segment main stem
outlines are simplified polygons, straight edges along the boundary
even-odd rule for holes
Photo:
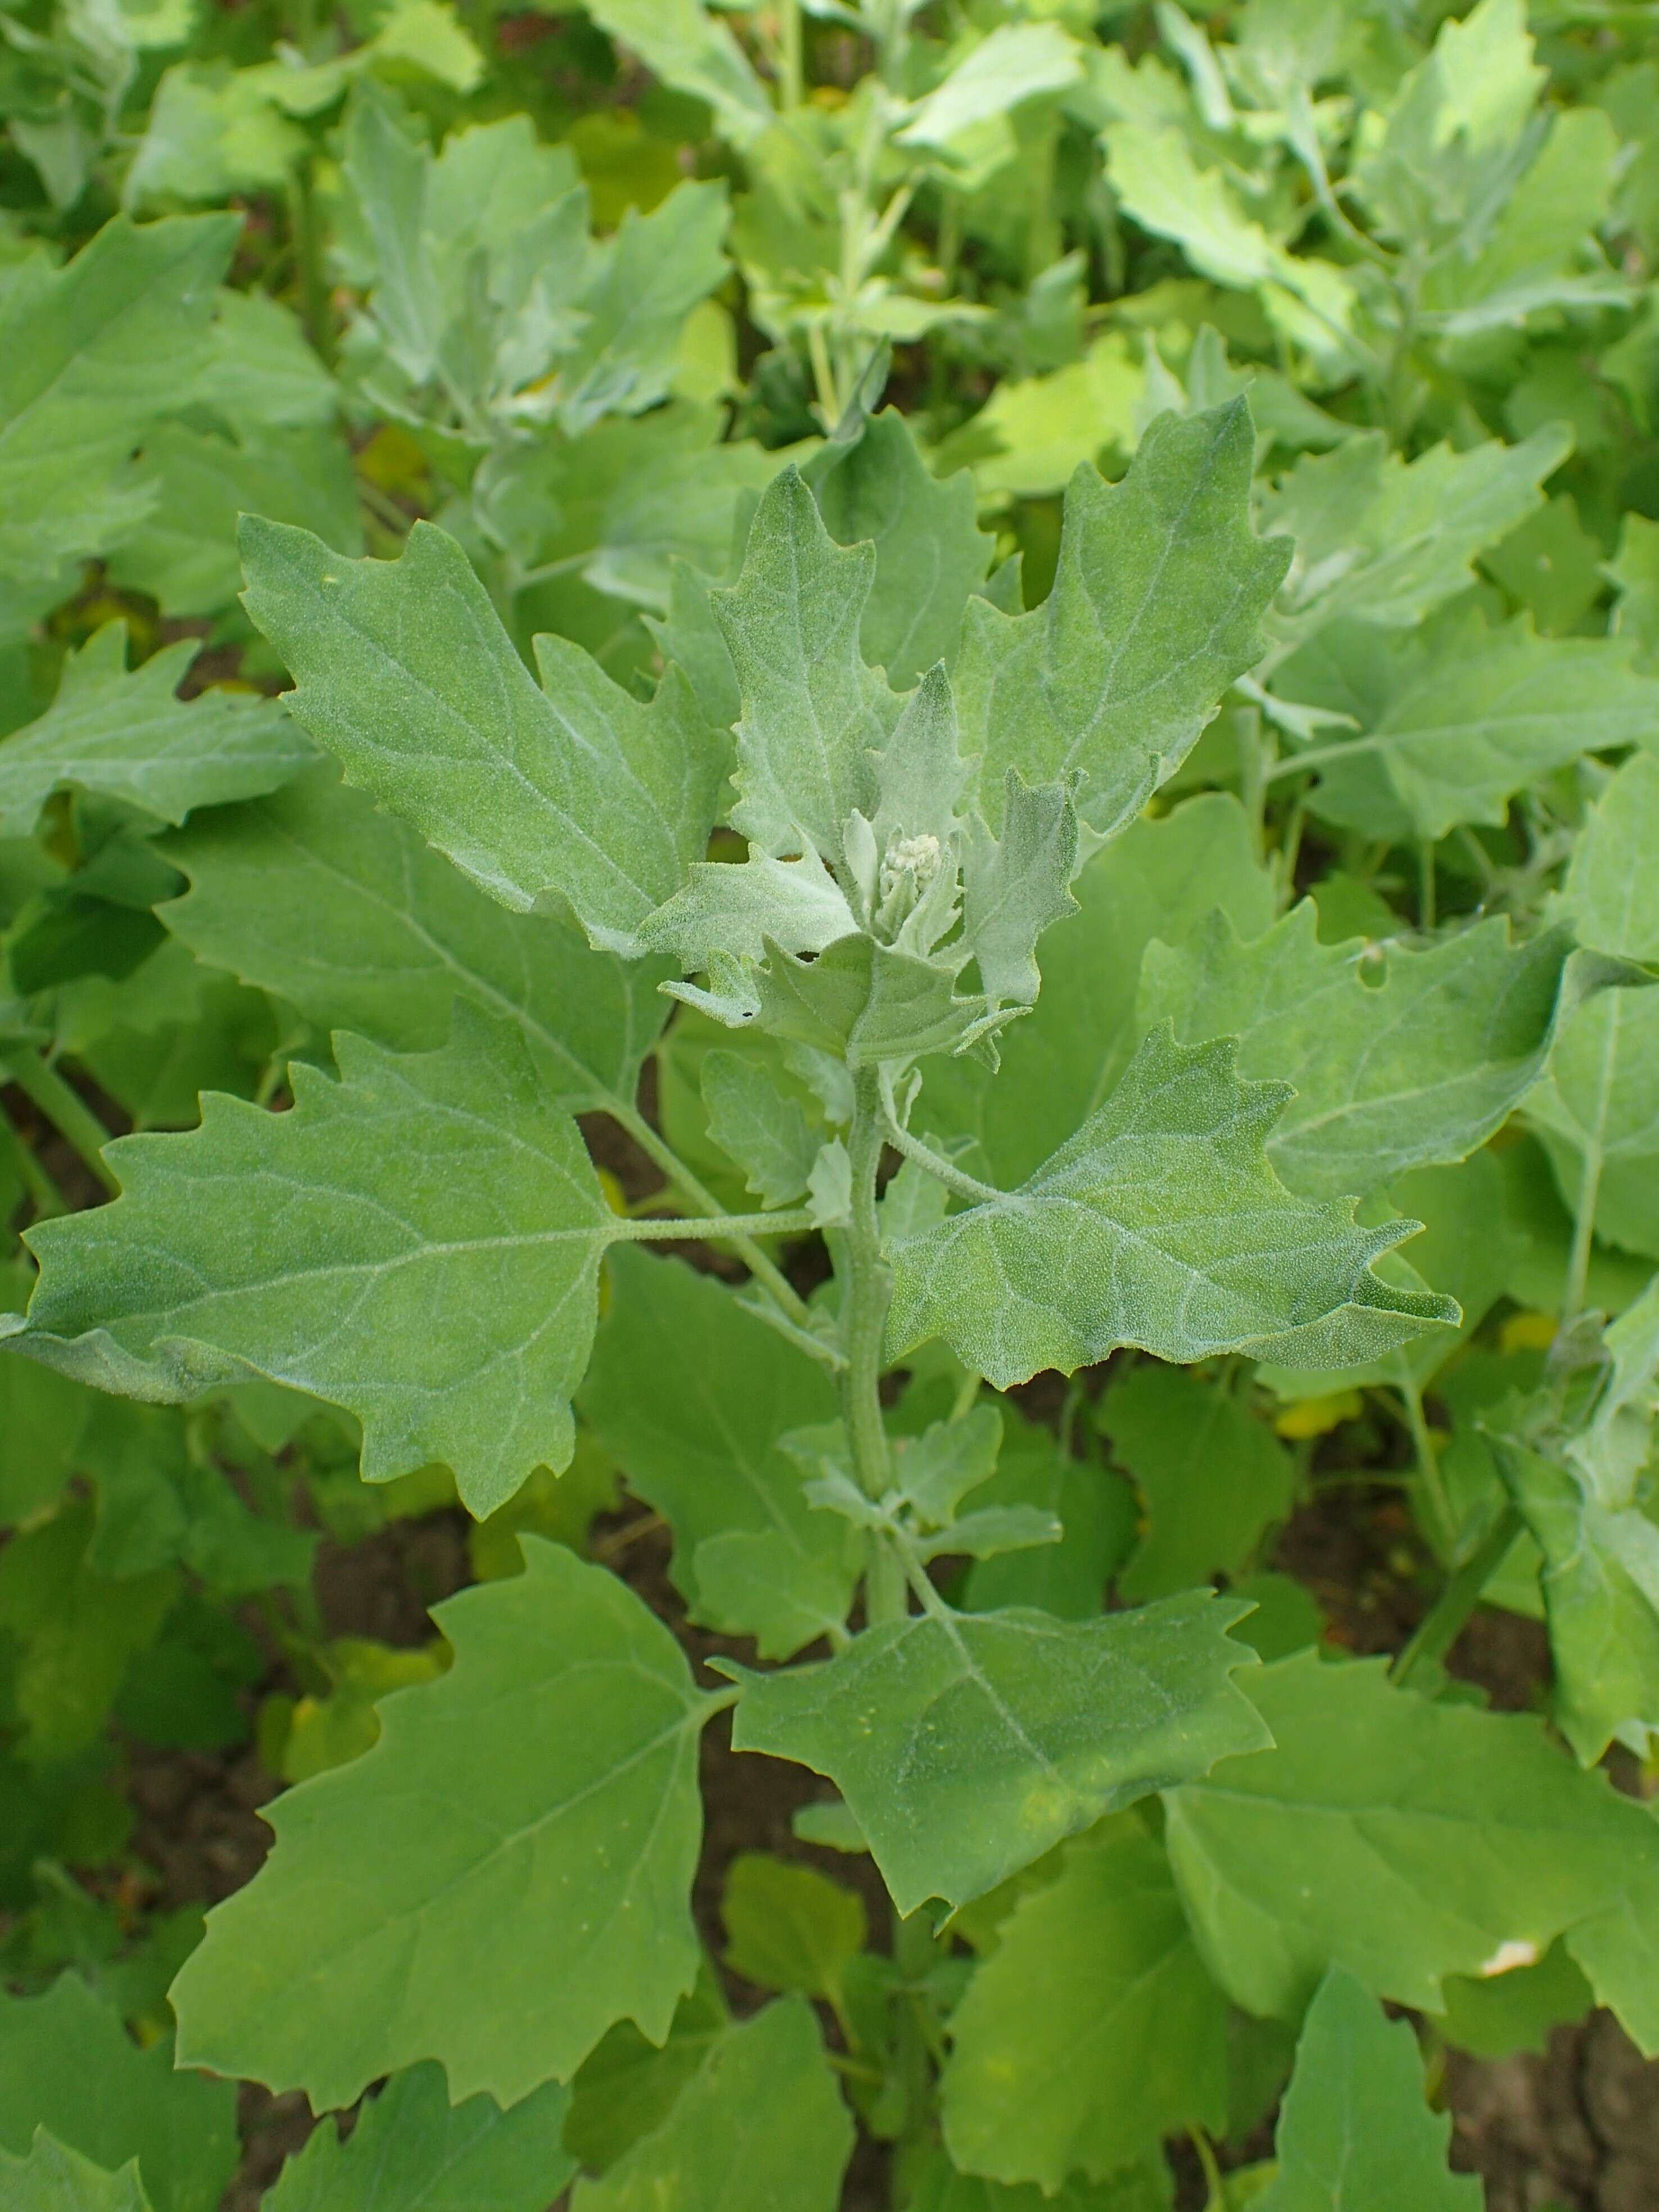
[[[845,1236],[846,1270],[842,1306],[842,1343],[846,1364],[840,1378],[843,1418],[857,1477],[866,1495],[879,1498],[890,1487],[890,1457],[879,1393],[885,1325],[891,1292],[890,1277],[881,1258],[877,1184],[886,1121],[876,1072],[866,1070],[854,1077],[854,1112],[849,1142],[852,1191],[850,1218]],[[870,1626],[905,1617],[908,1602],[902,1566],[883,1534],[872,1531],[866,1579],[866,1611]]]

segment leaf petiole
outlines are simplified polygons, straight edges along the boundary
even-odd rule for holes
[[[119,1195],[120,1182],[103,1156],[103,1147],[112,1140],[112,1133],[58,1071],[39,1054],[27,1048],[7,1047],[1,1066],[40,1112],[55,1127],[109,1194]]]

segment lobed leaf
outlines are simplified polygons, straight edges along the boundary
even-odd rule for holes
[[[454,2099],[487,2093],[511,2106],[552,2078],[568,2079],[613,2023],[628,2017],[659,2042],[696,1975],[698,1949],[688,1902],[701,1837],[696,1745],[712,1703],[696,1689],[675,1639],[619,1581],[562,1547],[525,1535],[523,1575],[471,1588],[436,1610],[456,1659],[450,1673],[382,1705],[380,1741],[361,1758],[286,1793],[270,1811],[277,1842],[260,1874],[209,1917],[208,1934],[172,1990],[185,2060],[307,2094],[317,2108],[349,2105],[377,2075],[437,2058]]]

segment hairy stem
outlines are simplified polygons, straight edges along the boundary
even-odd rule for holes
[[[119,1194],[119,1181],[103,1157],[103,1148],[111,1139],[111,1133],[59,1073],[36,1053],[26,1048],[8,1048],[3,1062],[12,1081],[65,1139],[108,1194]]]
[[[889,1089],[884,1085],[882,1097],[883,1128],[886,1141],[906,1158],[916,1163],[955,1193],[979,1202],[995,1201],[1006,1194],[964,1172],[905,1130],[899,1120]]]
[[[676,1216],[650,1219],[630,1219],[619,1215],[610,1232],[615,1241],[714,1241],[738,1243],[757,1236],[789,1236],[810,1233],[818,1225],[811,1212],[804,1208],[757,1214]]]
[[[1419,1667],[1443,1660],[1479,1603],[1485,1588],[1524,1528],[1521,1515],[1512,1504],[1507,1504],[1473,1553],[1450,1576],[1431,1609],[1402,1650],[1393,1668],[1394,1680],[1404,1686]]]
[[[720,1203],[638,1109],[613,1103],[612,1115],[662,1173],[694,1214],[712,1218],[721,1214]],[[738,1254],[791,1320],[803,1328],[811,1318],[806,1305],[773,1261],[748,1238],[737,1241]]]
[[[855,1078],[855,1104],[849,1145],[852,1189],[851,1213],[845,1235],[847,1271],[842,1290],[842,1340],[847,1364],[840,1377],[843,1415],[856,1474],[867,1496],[879,1498],[890,1486],[890,1459],[879,1393],[884,1334],[891,1291],[890,1277],[882,1261],[876,1187],[886,1120],[876,1074],[866,1070]],[[866,1597],[872,1609],[879,1589],[884,1604],[890,1596],[890,1575],[873,1576]],[[899,1612],[904,1610],[900,1581]]]

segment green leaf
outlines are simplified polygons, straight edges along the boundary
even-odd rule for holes
[[[1611,990],[1578,1010],[1555,1042],[1546,1077],[1527,1100],[1527,1115],[1546,1146],[1564,1200],[1574,1215],[1589,1213],[1600,1235],[1622,1247],[1659,1258],[1659,994],[1645,989]],[[1656,894],[1650,859],[1659,829],[1659,761],[1638,753],[1616,774],[1587,820],[1566,878],[1563,904],[1583,939],[1603,952],[1648,963],[1659,959],[1659,895]]]
[[[734,664],[743,708],[737,731],[738,803],[731,817],[736,830],[779,859],[801,851],[804,843],[830,864],[842,861],[843,829],[854,808],[871,819],[877,810],[872,753],[880,751],[896,719],[899,704],[879,674],[866,667],[860,650],[860,626],[874,574],[877,555],[868,544],[843,549],[832,539],[799,473],[792,465],[776,477],[763,495],[750,527],[742,571],[735,585],[713,595],[714,611]]]
[[[653,74],[668,84],[709,104],[721,133],[735,146],[744,147],[771,125],[775,114],[764,88],[726,24],[708,11],[702,0],[588,0],[586,11],[592,20],[642,60]]]
[[[1366,833],[1437,840],[1462,823],[1503,823],[1511,796],[1583,752],[1626,745],[1650,735],[1659,715],[1659,680],[1634,672],[1631,645],[1613,639],[1538,638],[1526,618],[1494,629],[1475,613],[1402,640],[1371,623],[1352,620],[1331,629],[1281,671],[1274,681],[1280,694],[1304,705],[1353,716],[1359,730],[1315,750],[1317,779],[1309,801],[1323,817]]]
[[[608,1265],[612,1295],[580,1399],[582,1413],[625,1470],[629,1487],[669,1521],[674,1534],[672,1579],[700,1619],[706,1612],[698,1564],[706,1546],[747,1534],[769,1535],[779,1548],[772,1564],[791,1554],[830,1577],[850,1601],[853,1568],[846,1528],[833,1517],[811,1510],[796,1466],[778,1446],[786,1431],[834,1417],[837,1397],[826,1369],[738,1304],[729,1288],[711,1276],[632,1250],[618,1250]],[[715,1624],[746,1633],[746,1620],[724,1616]]]
[[[1059,1541],[974,1565],[966,1579],[961,1601],[967,1611],[988,1612],[1011,1607],[1030,1607],[1062,1620],[1089,1620],[1101,1613],[1107,1580],[1132,1549],[1136,1535],[1136,1500],[1130,1484],[1103,1468],[1094,1457],[1076,1458],[1050,1429],[1018,1418],[1006,1401],[1002,1410],[1004,1440],[995,1473],[975,1494],[976,1507],[1025,1505],[1059,1520],[1063,1532]]]
[[[1279,2175],[1258,2202],[1261,2212],[1478,2212],[1485,2194],[1477,2177],[1449,2172],[1445,2163],[1451,2128],[1450,2115],[1430,2112],[1425,2101],[1422,2060],[1410,2022],[1389,2020],[1361,1984],[1339,1966],[1327,1972],[1310,2007],[1275,2135]]]
[[[170,423],[147,441],[140,479],[152,492],[150,510],[109,563],[110,576],[122,587],[149,594],[167,616],[215,614],[233,605],[243,579],[237,551],[237,520],[246,513],[314,531],[344,554],[360,553],[362,542],[358,491],[348,448],[331,426],[258,429],[252,442],[237,441]]]
[[[1234,1578],[1248,1566],[1267,1527],[1289,1514],[1295,1473],[1289,1455],[1243,1402],[1181,1370],[1142,1363],[1111,1383],[1098,1406],[1098,1424],[1110,1440],[1114,1459],[1133,1475],[1143,1500],[1146,1531],[1118,1580],[1121,1595],[1138,1602],[1207,1581],[1218,1571]]]
[[[70,1757],[99,1740],[127,1668],[153,1640],[177,1593],[176,1577],[156,1571],[114,1580],[97,1571],[89,1561],[94,1516],[89,1503],[70,1498],[53,1516],[15,1534],[0,1555],[0,1627],[20,1645],[9,1691],[16,1718],[22,1725],[21,1755],[36,1764]]]
[[[1565,636],[1576,631],[1602,592],[1604,574],[1601,542],[1583,528],[1572,495],[1564,493],[1547,501],[1502,542],[1481,556],[1481,568],[1524,607],[1530,610],[1540,630],[1550,636]]]
[[[0,306],[0,572],[17,579],[34,578],[87,554],[105,550],[143,517],[151,498],[129,467],[131,453],[155,420],[189,402],[211,350],[210,325],[215,298],[241,228],[239,216],[219,213],[137,226],[117,216],[64,267],[55,270],[43,250],[19,268]]]
[[[1304,641],[1340,615],[1385,628],[1413,629],[1428,612],[1469,585],[1474,556],[1504,538],[1542,501],[1540,486],[1571,451],[1572,434],[1565,424],[1551,422],[1513,447],[1491,440],[1459,453],[1443,444],[1409,462],[1389,450],[1382,432],[1357,433],[1326,455],[1306,454],[1262,502],[1263,523],[1291,534],[1297,553],[1274,617],[1274,627],[1287,641]]]
[[[987,126],[1024,102],[1066,91],[1084,74],[1079,45],[1051,21],[998,26],[969,49],[934,88],[916,102],[896,137],[899,144],[969,161]]]
[[[136,2159],[143,2189],[131,2191],[159,2212],[216,2212],[240,2160],[234,2085],[175,2069],[168,2039],[142,2050],[130,2039],[112,2003],[93,1992],[76,1973],[65,1972],[40,1997],[0,1996],[0,2150],[27,2158],[40,2130],[48,2130],[66,2150],[108,2170],[120,2169]],[[20,2212],[68,2212],[76,2199],[20,2198]]]
[[[826,2058],[817,2021],[805,2000],[785,1997],[715,2041],[660,2126],[635,2143],[599,2181],[580,2179],[572,2195],[572,2212],[653,2212],[667,2204],[678,2212],[834,2212],[854,2137],[853,2125]]]
[[[1581,2021],[1594,2005],[1594,1992],[1559,1939],[1535,1965],[1516,1966],[1501,1974],[1484,1978],[1447,1978],[1445,2014],[1433,2022],[1437,2033],[1456,2048],[1480,2057],[1506,2059],[1525,2050],[1542,2056],[1555,2027]]]
[[[174,824],[195,809],[257,796],[277,788],[314,758],[313,750],[276,701],[213,690],[190,702],[180,700],[176,692],[200,648],[192,638],[165,647],[129,673],[125,623],[106,623],[65,665],[57,696],[47,713],[0,743],[0,836],[29,835],[51,793],[67,786],[125,803]]]
[[[1638,665],[1651,672],[1659,664],[1659,522],[1634,513],[1624,516],[1617,558],[1606,567],[1618,592],[1612,626],[1615,635],[1632,640],[1638,654]]]
[[[1057,1880],[1023,1898],[1001,1928],[995,1954],[980,1966],[951,2021],[952,2053],[940,2081],[945,2142],[958,2167],[1007,2182],[1035,2182],[1051,2193],[1076,2169],[1099,2181],[1133,2160],[1157,2158],[1162,2137],[1195,2124],[1221,2133],[1227,2116],[1226,2006],[1195,1953],[1161,1844],[1127,1817],[1067,1846]]]
[[[588,2171],[604,2172],[635,2142],[662,2124],[687,2081],[696,2075],[705,2057],[731,2026],[731,2016],[716,1970],[705,1955],[693,1988],[677,2008],[665,2040],[659,2045],[648,2041],[630,2021],[620,2022],[608,2032],[579,2069],[573,2082],[563,2142]]]
[[[747,1175],[747,1186],[769,1208],[787,1204],[805,1190],[821,1141],[798,1102],[781,1094],[763,1068],[732,1052],[708,1052],[702,1064],[701,1087],[711,1138]]]
[[[939,479],[923,460],[909,423],[894,408],[842,427],[801,468],[830,537],[843,546],[870,541],[875,547],[875,586],[861,616],[860,651],[866,662],[882,670],[895,690],[907,690],[939,660],[950,659],[957,643],[964,604],[985,579],[994,550],[994,538],[977,528],[973,481],[963,471]]]
[[[1070,482],[1055,586],[1042,608],[1009,617],[982,599],[971,599],[953,679],[965,753],[981,755],[980,799],[994,827],[1008,769],[1034,785],[1079,774],[1078,812],[1088,829],[1103,839],[1125,826],[1187,755],[1230,682],[1261,659],[1261,620],[1291,559],[1288,543],[1257,540],[1249,524],[1249,489],[1254,444],[1248,408],[1243,400],[1201,415],[1160,417],[1147,432],[1123,483],[1110,487],[1087,465]]]
[[[724,409],[672,402],[643,417],[598,423],[574,440],[550,432],[537,440],[497,446],[483,460],[471,486],[475,509],[489,536],[504,545],[524,572],[549,567],[572,573],[617,600],[668,613],[677,562],[718,577],[726,568],[738,514],[776,471],[778,457],[748,441],[723,441]],[[708,717],[716,725],[734,720],[734,714]]]
[[[1036,1003],[1041,981],[1036,953],[1036,941],[1051,926],[1079,910],[1067,888],[1077,870],[1078,826],[1070,798],[1063,785],[1051,784],[1030,791],[1012,768],[1006,780],[1000,837],[994,839],[976,819],[963,866],[963,943],[971,948],[984,993],[993,1000],[1027,1006]]]
[[[935,1061],[928,1067],[917,1123],[951,1137],[972,1137],[975,1148],[964,1163],[1004,1187],[1024,1178],[1066,1139],[1109,1093],[1134,1049],[1134,988],[1145,946],[1157,935],[1176,943],[1214,907],[1229,915],[1247,939],[1268,928],[1274,911],[1271,881],[1256,857],[1247,817],[1231,795],[1211,792],[1188,800],[1159,820],[1142,816],[1085,866],[1072,887],[1081,911],[1055,924],[1042,940],[1042,990],[1034,1010],[999,1038],[1003,1066],[995,1074],[967,1058]]]
[[[263,2212],[541,2212],[573,2172],[576,2160],[562,2147],[561,2132],[569,2100],[568,2093],[549,2084],[504,2112],[482,2094],[451,2108],[441,2069],[429,2062],[398,2073],[362,2106],[352,2133],[343,2142],[325,2120],[284,2166],[276,2185],[263,2200]]]
[[[307,2093],[316,2108],[349,2105],[375,2076],[432,2057],[444,2064],[452,2098],[484,2092],[511,2106],[551,2078],[568,2079],[613,2022],[629,2017],[659,2042],[695,1976],[698,1953],[688,1900],[702,1831],[696,1782],[696,1737],[710,1711],[672,1638],[619,1581],[562,1547],[525,1537],[526,1573],[465,1591],[435,1612],[456,1657],[449,1674],[384,1704],[380,1741],[363,1757],[285,1794],[270,1810],[277,1842],[260,1874],[209,1917],[208,1934],[172,1990],[187,2060]]]
[[[1310,1650],[1268,1666],[1252,1680],[1252,1698],[1276,1744],[1166,1795],[1166,1837],[1185,1905],[1206,1961],[1235,2001],[1254,2012],[1294,2019],[1329,1966],[1344,1966],[1376,1995],[1423,2010],[1440,2011],[1446,1975],[1481,1976],[1540,1955],[1562,1932],[1606,2002],[1650,2033],[1654,2019],[1628,1929],[1619,1937],[1616,1917],[1627,1894],[1634,1900],[1640,1940],[1650,1944],[1659,1861],[1659,1827],[1638,1803],[1614,1794],[1601,1774],[1583,1774],[1551,1743],[1536,1719],[1429,1701],[1389,1684],[1382,1662],[1326,1662]],[[1591,1964],[1581,1939],[1605,1929],[1607,1951],[1623,1967]]]
[[[574,435],[607,411],[639,414],[667,396],[683,326],[692,310],[721,283],[730,267],[720,248],[728,215],[726,185],[713,181],[683,183],[647,215],[632,207],[624,211],[618,232],[597,255],[599,268],[580,295],[580,329],[569,358],[559,368],[557,412],[562,427]]]
[[[129,2161],[116,2173],[97,2166],[60,2144],[44,2127],[37,2127],[28,2156],[16,2160],[0,2151],[0,2212],[152,2212],[134,2160]]]
[[[514,915],[473,886],[405,824],[377,809],[323,763],[265,802],[198,818],[160,848],[190,879],[190,892],[165,908],[167,926],[199,957],[289,1000],[319,1030],[349,1029],[392,1051],[429,1051],[444,1042],[456,1000],[519,1029],[549,1103],[570,1112],[633,1108],[641,1063],[660,1030],[665,1006],[655,986],[671,970],[665,961],[629,962],[591,950],[574,930],[553,916]]]
[[[215,410],[244,439],[250,431],[325,425],[333,419],[338,402],[334,380],[307,340],[299,318],[293,310],[266,294],[224,289],[218,295],[211,337],[211,356],[197,386],[200,403]]]
[[[1095,2183],[1072,2177],[1055,2193],[1047,2193],[1034,2185],[1010,2185],[956,2172],[942,2154],[937,2154],[926,2168],[911,2202],[915,2212],[1168,2212],[1173,2202],[1173,2177],[1161,2154],[1153,2159],[1121,2169],[1105,2182]]]
[[[297,677],[290,711],[347,772],[503,904],[520,912],[566,899],[595,945],[628,951],[641,921],[674,890],[706,845],[721,766],[681,679],[669,675],[648,708],[619,690],[576,645],[552,637],[538,641],[541,686],[526,671],[461,549],[440,529],[419,522],[396,563],[345,561],[306,532],[247,518],[240,529],[249,611]]]
[[[958,1905],[988,1890],[1067,1836],[1165,1784],[1175,1769],[1197,1773],[1262,1740],[1253,1708],[1231,1679],[1251,1656],[1225,1636],[1239,1610],[1205,1592],[1083,1624],[1065,1624],[1028,1610],[962,1616],[944,1609],[866,1630],[836,1660],[763,1677],[721,1662],[744,1692],[733,1719],[732,1747],[794,1759],[835,1781],[864,1833],[902,1916],[936,1896]]]
[[[864,1949],[868,1930],[864,1905],[858,1894],[812,1869],[760,1852],[745,1852],[734,1858],[728,1871],[720,1913],[729,1937],[724,1961],[730,1969],[765,1989],[823,1998],[839,2007],[845,1967]]]
[[[893,1359],[935,1334],[1000,1389],[1050,1366],[1067,1374],[1126,1343],[1180,1363],[1240,1348],[1310,1366],[1354,1364],[1457,1315],[1448,1301],[1394,1289],[1371,1273],[1370,1262],[1411,1232],[1404,1224],[1361,1231],[1344,1206],[1298,1201],[1276,1180],[1262,1146],[1288,1095],[1282,1086],[1240,1082],[1232,1038],[1188,1048],[1159,1030],[1146,1039],[1116,1088],[1071,1139],[1018,1189],[972,1206],[894,1248],[895,1295],[887,1340]]]
[[[1243,1076],[1289,1081],[1296,1090],[1267,1140],[1267,1154],[1286,1188],[1308,1199],[1368,1194],[1410,1169],[1467,1158],[1492,1135],[1541,1074],[1557,1035],[1589,996],[1628,974],[1613,961],[1572,952],[1571,933],[1559,927],[1516,945],[1506,919],[1493,916],[1426,947],[1321,943],[1315,902],[1307,899],[1249,946],[1218,914],[1177,950],[1155,942],[1143,963],[1140,1012],[1144,1024],[1168,1019],[1183,1043],[1235,1034]]]
[[[1546,1384],[1530,1401],[1505,1400],[1482,1422],[1504,1481],[1542,1554],[1541,1583],[1555,1675],[1553,1717],[1584,1765],[1596,1765],[1615,1738],[1643,1759],[1659,1725],[1659,1531],[1647,1515],[1646,1474],[1659,1399],[1659,1282],[1654,1284],[1605,1332],[1600,1388],[1577,1421],[1562,1416],[1560,1385]]]
[[[548,1109],[520,1037],[460,1006],[453,1042],[434,1054],[399,1057],[343,1034],[335,1040],[340,1080],[295,1063],[294,1110],[282,1115],[210,1096],[200,1130],[176,1137],[131,1137],[112,1152],[126,1194],[112,1206],[32,1231],[43,1270],[21,1348],[62,1370],[134,1397],[179,1401],[212,1383],[264,1376],[346,1407],[364,1423],[363,1474],[384,1481],[437,1459],[453,1468],[464,1500],[480,1516],[504,1501],[537,1464],[566,1465],[574,1442],[569,1398],[584,1370],[597,1315],[599,1259],[616,1225],[574,1121]],[[245,1234],[250,1190],[273,1194],[257,1239]]]

